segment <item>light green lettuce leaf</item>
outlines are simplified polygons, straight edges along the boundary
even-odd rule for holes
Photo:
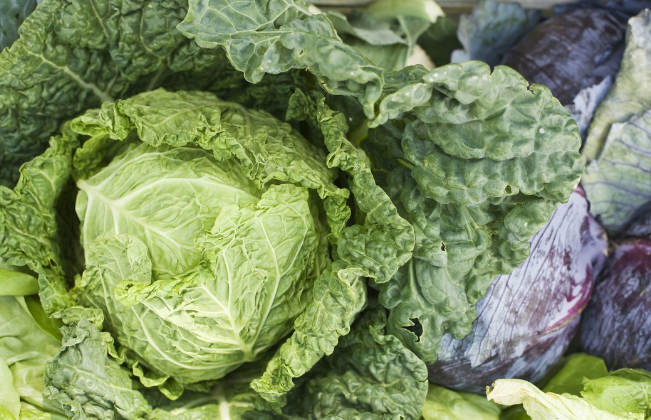
[[[479,395],[454,391],[436,385],[430,384],[422,412],[422,420],[464,420],[468,419],[485,420],[499,420],[501,409],[498,405],[489,401],[484,397]]]
[[[567,357],[563,362],[561,367],[545,385],[543,389],[546,392],[552,392],[557,394],[561,394],[565,393],[573,395],[581,395],[586,380],[590,381],[609,375],[604,361],[597,357],[582,353],[576,353]]]
[[[543,19],[539,10],[526,10],[518,3],[505,3],[489,0],[483,0],[474,7],[471,15],[462,15],[459,20],[457,35],[464,48],[453,52],[452,57],[452,62],[461,62],[469,60],[482,60],[492,66],[500,64],[505,53],[524,35],[536,26]]]
[[[586,162],[599,158],[608,143],[608,139],[612,124],[625,122],[633,116],[651,108],[651,98],[645,93],[651,89],[651,74],[647,70],[651,65],[651,12],[647,9],[629,20],[626,37],[626,47],[619,71],[612,87],[595,112],[582,153]]]
[[[134,384],[128,372],[115,360],[108,355],[114,341],[109,334],[101,332],[87,320],[82,320],[78,323],[63,327],[63,346],[53,360],[47,363],[45,370],[45,389],[43,395],[48,401],[74,420],[121,418],[128,420],[147,419],[151,408],[140,392],[134,388]]]
[[[603,360],[597,357],[582,353],[576,353],[569,356],[563,360],[561,365],[550,377],[543,380],[544,385],[541,389],[545,392],[551,392],[555,394],[568,394],[577,396],[581,396],[584,386],[584,381],[600,378],[609,375],[606,366]],[[522,406],[512,406],[503,412],[502,420],[531,420],[531,418]]]
[[[469,333],[475,314],[474,306],[497,275],[508,273],[517,267],[529,254],[529,240],[547,221],[559,202],[565,202],[577,184],[582,171],[579,149],[580,139],[576,125],[547,88],[539,85],[528,87],[526,81],[510,68],[498,67],[491,73],[487,64],[471,61],[442,67],[425,74],[415,72],[411,76],[421,79],[388,95],[380,104],[380,114],[387,118],[403,116],[404,120],[393,121],[369,132],[369,139],[361,143],[373,160],[373,167],[388,193],[403,215],[414,227],[416,234],[414,258],[400,269],[392,281],[379,285],[381,303],[391,310],[389,328],[426,362],[434,362],[441,337],[449,332],[459,339]]]
[[[61,334],[58,329],[59,324],[47,317],[37,298],[32,296],[25,297],[3,296],[0,300],[0,363],[7,369],[1,369],[3,378],[0,382],[0,395],[3,391],[12,390],[13,398],[20,399],[8,405],[6,400],[0,397],[0,405],[9,409],[15,419],[27,419],[31,418],[26,412],[32,412],[44,418],[56,418],[62,414],[44,402],[42,395],[44,388],[43,381],[46,362],[56,355],[61,343]],[[0,284],[12,278],[0,277]],[[20,411],[20,415],[15,414]]]
[[[651,373],[643,370],[635,369],[621,369],[602,377],[584,381],[584,388],[581,394],[583,398],[598,408],[609,412],[626,414],[628,413],[641,414],[644,419],[651,417]]]
[[[26,19],[20,30],[20,38],[10,47],[0,53],[0,184],[11,186],[18,180],[18,166],[39,154],[46,148],[49,137],[54,134],[62,122],[77,115],[84,110],[115,99],[163,85],[170,87],[187,85],[185,78],[192,80],[194,90],[205,87],[214,81],[227,63],[222,53],[200,49],[176,30],[175,26],[184,18],[188,4],[182,0],[164,1],[134,1],[46,0]]]
[[[18,38],[18,29],[24,20],[37,6],[37,0],[7,0],[0,2],[0,51],[12,45],[14,41]]]
[[[7,266],[3,267],[0,263],[0,296],[24,296],[38,294],[39,288],[38,279],[23,268],[23,271],[19,271],[18,267]]]
[[[510,405],[523,404],[528,415],[534,420],[548,420],[552,419],[565,420],[645,420],[644,414],[617,414],[599,409],[584,399],[568,394],[545,393],[540,390],[530,383],[522,380],[512,379],[501,379],[496,381],[488,392],[488,399],[502,405]]]
[[[7,420],[15,420],[19,418],[20,410],[20,396],[15,387],[12,373],[3,358],[0,357],[0,419]]]

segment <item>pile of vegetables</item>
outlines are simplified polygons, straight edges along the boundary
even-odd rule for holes
[[[431,0],[379,0],[350,14],[321,10],[302,0],[233,1],[229,0],[45,0],[2,4],[0,52],[0,419],[447,419],[648,418],[651,414],[646,388],[651,384],[645,311],[651,228],[648,209],[648,89],[651,71],[651,13],[638,4],[565,6],[552,17],[511,4],[483,2],[457,25]],[[575,27],[577,21],[592,29],[562,39],[582,55],[568,68],[547,65],[550,36]],[[427,66],[410,63],[419,52]]]

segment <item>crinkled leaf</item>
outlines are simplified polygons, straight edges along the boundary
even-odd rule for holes
[[[46,312],[52,314],[74,304],[66,289],[66,279],[60,249],[60,234],[57,224],[56,208],[59,198],[69,179],[71,171],[71,153],[77,138],[65,127],[63,134],[52,138],[50,148],[42,155],[25,164],[21,169],[21,177],[14,190],[0,185],[0,263],[6,267],[13,267],[11,271],[21,271],[27,268],[38,275],[41,301]]]
[[[612,124],[600,154],[587,164],[582,183],[591,206],[591,213],[595,215],[608,232],[614,235],[621,233],[648,205],[651,200],[651,186],[648,181],[651,170],[651,109],[631,117],[628,121]]]
[[[389,331],[403,338],[410,348],[429,363],[436,359],[436,350],[442,335],[449,331],[458,339],[470,332],[470,325],[475,318],[474,304],[484,295],[491,281],[499,274],[510,273],[529,255],[529,240],[547,221],[559,202],[565,202],[578,183],[582,168],[579,152],[580,139],[576,125],[564,109],[545,87],[538,85],[529,87],[523,78],[508,68],[498,66],[492,74],[487,64],[472,61],[438,68],[426,74],[411,74],[417,80],[387,96],[380,105],[381,119],[403,116],[404,120],[389,123],[371,132],[367,141],[362,143],[372,158],[375,171],[386,178],[384,187],[417,233],[413,260],[401,268],[393,281],[380,285],[382,304],[391,309]]]
[[[373,115],[373,105],[382,92],[382,70],[371,63],[355,49],[341,41],[332,24],[325,15],[313,14],[307,10],[307,5],[304,0],[272,0],[263,4],[250,0],[235,2],[228,0],[201,1],[193,0],[189,2],[189,12],[178,28],[182,33],[196,41],[199,46],[206,48],[223,47],[233,66],[243,72],[246,79],[254,83],[259,82],[266,73],[275,74],[295,69],[309,69],[318,79],[321,86],[330,93],[359,97],[367,115]]]
[[[457,35],[459,40],[463,46],[463,50],[457,50],[452,53],[452,62],[461,62],[469,60],[482,60],[492,66],[500,64],[503,56],[522,36],[528,32],[540,22],[542,16],[538,10],[526,10],[518,3],[503,3],[490,0],[483,0],[474,7],[471,15],[461,15]]]
[[[361,216],[358,224],[345,228],[337,239],[337,261],[330,272],[316,283],[314,295],[315,303],[309,305],[305,313],[299,317],[295,326],[296,333],[279,351],[262,379],[253,383],[254,388],[271,401],[279,400],[292,386],[292,379],[304,374],[321,356],[331,354],[339,336],[347,334],[350,323],[365,303],[364,286],[357,276],[364,275],[382,282],[388,281],[396,270],[409,259],[413,245],[413,229],[399,214],[388,196],[376,183],[364,152],[351,144],[346,138],[347,126],[345,116],[330,109],[325,102],[325,98],[319,93],[306,94],[298,90],[291,100],[287,118],[301,121],[305,119],[321,132],[326,146],[330,152],[327,158],[328,166],[339,168],[349,174],[349,184]],[[309,338],[308,332],[319,339]]]
[[[393,336],[386,333],[386,312],[382,309],[372,308],[363,313],[356,322],[350,334],[343,336],[334,354],[323,361],[296,394],[289,394],[289,402],[284,412],[301,418],[318,419],[352,419],[383,420],[396,419],[415,420],[419,419],[427,391],[427,373],[424,363]]]
[[[584,382],[584,388],[581,394],[585,399],[595,406],[599,408],[610,412],[623,414],[630,413],[642,414],[644,418],[648,418],[651,414],[651,373],[643,370],[635,369],[621,369],[601,378],[591,379]]]
[[[314,284],[312,300],[294,323],[294,331],[291,337],[283,344],[269,363],[263,376],[252,383],[252,387],[267,400],[275,404],[284,405],[286,401],[285,396],[294,386],[293,379],[301,376],[308,372],[323,356],[332,354],[340,338],[349,333],[351,325],[356,316],[366,305],[366,286],[361,277],[364,273],[359,270],[349,269],[343,261],[335,261],[330,268],[324,271]]]
[[[626,38],[626,47],[619,71],[612,87],[605,98],[597,109],[588,133],[585,146],[582,152],[584,159],[588,162],[601,156],[607,143],[612,124],[625,122],[633,116],[651,108],[651,97],[645,93],[651,90],[651,74],[648,70],[651,66],[651,11],[647,9],[629,20]]]
[[[128,372],[121,367],[108,353],[108,348],[113,346],[113,340],[108,333],[103,333],[85,319],[76,324],[63,327],[63,346],[53,360],[46,364],[44,397],[74,420],[95,419],[99,420],[116,418],[123,418],[129,420],[146,419],[151,408],[140,392],[136,390]]]
[[[128,1],[46,0],[26,19],[20,30],[20,39],[0,54],[0,184],[13,186],[18,178],[18,166],[45,150],[48,139],[59,127],[62,122],[77,115],[82,111],[103,102],[160,86],[183,86],[185,75],[192,80],[194,89],[209,85],[226,64],[223,54],[200,49],[176,30],[176,26],[186,14],[187,4],[180,0]]]
[[[344,229],[337,243],[337,256],[352,266],[362,270],[370,277],[381,283],[387,282],[400,266],[409,260],[413,246],[413,229],[408,222],[399,215],[397,209],[383,189],[377,185],[372,172],[370,163],[364,151],[354,146],[346,137],[348,129],[345,114],[334,111],[326,104],[324,96],[316,92],[308,94],[298,90],[292,97],[288,111],[288,119],[306,120],[318,129],[329,152],[327,159],[328,166],[338,168],[349,175],[349,185],[358,209],[359,224]]]
[[[499,420],[501,409],[498,405],[489,401],[484,397],[479,395],[467,393],[457,392],[436,385],[430,384],[426,400],[423,407],[422,416],[423,420],[464,420],[468,419],[485,420]]]
[[[544,393],[529,382],[515,379],[500,379],[495,382],[491,388],[487,389],[488,399],[502,405],[512,405],[523,404],[528,415],[534,420],[547,420],[551,419],[566,420],[645,420],[644,414],[615,414],[598,408],[581,398],[567,394]]]

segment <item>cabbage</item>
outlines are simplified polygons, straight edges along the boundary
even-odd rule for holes
[[[0,289],[12,296],[38,294],[43,314],[62,326],[60,347],[44,366],[42,394],[50,412],[72,418],[319,418],[418,419],[427,391],[427,362],[436,357],[438,344],[448,331],[459,338],[470,331],[475,305],[496,275],[508,273],[529,255],[529,240],[576,187],[582,168],[577,127],[547,88],[529,84],[513,70],[472,61],[427,71],[420,65],[390,71],[374,63],[397,69],[404,55],[370,61],[363,53],[368,37],[356,46],[343,42],[328,15],[316,12],[303,1],[250,2],[161,0],[141,1],[45,0],[23,24],[20,39],[0,54],[0,248]],[[373,11],[373,19],[384,20],[408,52],[417,34],[441,12],[432,2],[424,1],[396,13],[389,2]],[[14,368],[13,347],[4,358],[9,369]],[[412,17],[422,29],[400,26]],[[419,10],[428,12],[427,20],[413,16]],[[9,406],[15,413],[15,392]]]

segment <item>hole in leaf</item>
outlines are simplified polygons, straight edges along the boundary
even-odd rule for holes
[[[510,195],[511,193],[512,195],[512,189],[510,185],[507,185],[505,189],[505,193]]]
[[[414,325],[406,327],[404,328],[413,333],[417,336],[416,342],[420,342],[420,337],[422,336],[423,332],[422,324],[420,322],[418,318],[410,318],[410,320]]]

